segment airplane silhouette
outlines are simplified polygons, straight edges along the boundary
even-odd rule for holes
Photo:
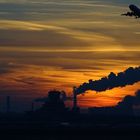
[[[128,8],[132,11],[130,12],[128,12],[121,15],[123,16],[132,16],[130,17],[134,16],[136,18],[140,18],[140,9],[136,6],[132,4],[128,6],[130,7]]]

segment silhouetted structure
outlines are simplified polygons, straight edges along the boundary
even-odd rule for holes
[[[128,105],[129,106],[121,105],[116,105],[118,106],[110,107],[101,107],[89,108],[89,113],[95,116],[97,116],[101,117],[105,116],[110,117],[108,116],[112,117],[123,116],[123,117],[125,116],[130,117],[134,116],[134,114],[133,109],[131,105],[130,106]]]
[[[31,110],[33,113],[34,109],[34,102],[32,102],[31,106]]]
[[[77,100],[76,87],[73,87],[73,108],[77,108]]]
[[[51,119],[55,120],[64,119],[67,114],[68,110],[68,108],[66,108],[64,102],[61,98],[61,96],[60,98],[61,92],[59,91],[53,90],[48,92],[48,97],[44,99],[47,99],[43,101],[45,101],[41,108],[40,108],[35,111],[34,112],[36,116],[43,116],[48,118]]]
[[[10,111],[11,105],[10,101],[11,102],[10,100],[10,96],[7,96],[6,99],[6,110],[8,114]]]
[[[73,112],[78,113],[80,112],[80,109],[77,105],[77,98],[76,87],[73,87],[73,106],[72,110]]]
[[[134,105],[137,106],[139,106],[140,104],[140,90],[138,90],[135,94],[135,96],[132,96],[128,95],[120,102],[115,106],[113,107],[103,107],[89,108],[89,112],[92,114],[96,115],[97,116],[101,115],[112,116],[134,116],[134,108],[133,110]]]

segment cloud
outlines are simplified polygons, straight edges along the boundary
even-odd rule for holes
[[[79,46],[81,47],[90,45],[89,44],[89,43],[85,41],[79,40],[81,39],[76,39],[68,35],[63,34],[55,32],[56,31],[44,31],[40,32],[30,31],[23,31],[5,30],[1,30],[0,39],[0,46],[2,47],[6,46],[17,47],[25,47],[29,48],[35,47],[39,47],[51,49],[51,47],[62,49],[68,49],[68,47],[74,48],[75,47]]]
[[[138,105],[139,107],[140,103],[140,90],[136,91],[136,92],[134,96],[129,95],[125,96],[123,100],[117,104],[116,108],[121,111],[122,109],[124,112],[125,113],[131,113],[132,115],[133,111],[133,107]]]
[[[13,78],[13,80],[19,83],[22,83],[33,86],[36,85],[40,85],[45,83],[45,84],[49,83],[53,83],[55,80],[52,79],[52,80],[46,78],[36,77],[16,77],[18,78]]]
[[[135,94],[134,106],[135,105],[140,105],[140,90],[138,90]]]
[[[44,24],[39,24],[32,22],[21,21],[7,20],[0,20],[0,46],[3,47],[7,46],[16,47],[39,47],[51,49],[51,47],[53,47],[61,49],[66,49],[66,51],[69,47],[71,49],[76,47],[77,48],[81,47],[90,46],[91,44],[91,43],[85,40],[78,38],[75,37],[77,33],[73,31],[63,27]]]
[[[58,91],[56,92],[60,92],[60,99],[64,101],[70,100],[68,101],[73,101],[73,97],[69,96],[67,96],[65,91]],[[46,97],[38,98],[34,99],[34,102],[44,102],[49,101],[49,95]],[[48,92],[52,92],[54,91],[50,91]]]
[[[62,27],[50,25],[36,23],[27,21],[23,21],[9,20],[0,20],[0,29],[11,30],[24,30],[22,31],[26,30],[29,31],[27,30],[36,31],[49,30],[60,31],[64,31],[68,29]]]
[[[108,1],[87,1],[83,0],[77,1],[66,1],[62,0],[58,2],[59,1],[53,1],[53,2],[41,0],[40,2],[36,1],[26,1],[18,2],[13,0],[12,5],[11,2],[6,1],[0,4],[0,12],[1,18],[0,22],[1,42],[0,46],[24,46],[31,47],[35,46],[42,47],[42,46],[47,48],[54,47],[58,46],[59,49],[65,49],[69,48],[74,49],[79,49],[82,45],[82,49],[86,49],[83,47],[87,47],[91,49],[110,50],[134,49],[138,49],[139,43],[139,35],[134,33],[136,30],[138,33],[139,24],[130,22],[127,24],[128,20],[122,21],[120,16],[121,10],[120,8],[124,9],[118,4],[123,2],[119,1],[116,7],[116,1],[113,1],[114,4]],[[131,39],[129,39],[131,34]],[[40,31],[41,33],[36,32]],[[19,31],[12,31],[17,30]]]
[[[14,69],[21,67],[20,65],[10,62],[9,63],[5,62],[0,62],[0,75],[1,75],[13,72],[13,68]]]
[[[39,67],[46,67],[46,70],[48,70],[48,67],[54,67],[57,71],[57,67],[59,72],[59,70],[70,71],[76,71],[80,73],[89,74],[89,73],[93,75],[97,74],[102,73],[103,76],[107,75],[110,71],[118,72],[123,70],[129,66],[139,66],[139,58],[140,52],[102,52],[90,51],[84,52],[80,52],[80,50],[76,52],[70,51],[62,51],[58,52],[52,51],[38,50],[38,47],[37,50],[19,50],[11,48],[7,48],[6,52],[1,50],[0,55],[1,62],[5,61],[8,63],[12,61],[17,63],[30,66],[28,65],[33,65]]]

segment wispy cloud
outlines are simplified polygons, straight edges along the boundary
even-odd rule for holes
[[[77,86],[90,79],[99,79],[107,75],[112,71],[116,73],[124,70],[129,67],[139,66],[140,62],[139,59],[140,57],[139,24],[138,20],[127,18],[123,18],[119,15],[127,10],[130,0],[111,0],[113,1],[105,0],[46,0],[1,0],[0,3],[0,76],[0,95],[3,96],[9,94],[16,96],[31,97],[39,96],[46,93],[49,89],[65,89],[70,95],[73,86]],[[128,87],[124,89],[115,89],[100,95],[91,96],[94,101],[95,102],[89,101],[90,93],[84,97],[85,102],[81,100],[81,104],[85,106],[87,105],[91,106],[114,105],[126,95],[130,90],[132,95],[139,86],[139,84],[133,87]],[[134,3],[139,4],[139,1],[134,0]]]

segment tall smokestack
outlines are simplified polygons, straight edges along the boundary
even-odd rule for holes
[[[34,109],[34,102],[32,102],[31,106],[31,110],[33,113]]]
[[[8,114],[10,111],[11,104],[10,103],[10,96],[7,96],[6,99],[6,110]]]
[[[76,87],[73,87],[73,109],[76,109],[77,107],[77,100]]]
[[[75,87],[73,87],[73,109],[72,107],[73,112],[77,114],[78,113],[80,113],[80,109],[77,105],[77,94],[78,96],[77,92],[77,88]]]

